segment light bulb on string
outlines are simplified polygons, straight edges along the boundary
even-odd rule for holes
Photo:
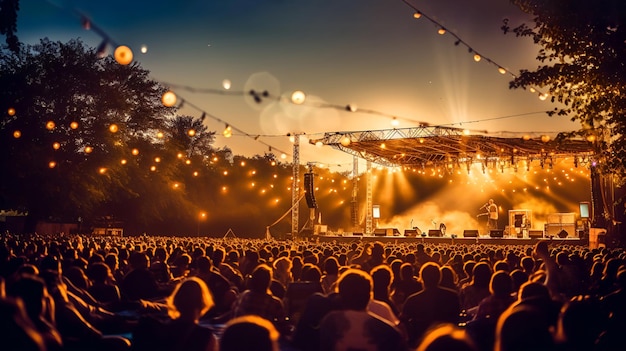
[[[60,144],[59,142],[54,142],[52,146],[54,150],[59,150],[61,145]]]
[[[280,159],[286,159],[287,157],[288,156],[284,153],[282,153],[280,157],[282,158]]]
[[[109,127],[109,131],[112,133],[116,133],[119,129],[117,125],[115,124],[111,124]]]
[[[175,105],[177,100],[176,94],[171,91],[166,91],[162,96],[162,101],[163,105],[167,107],[171,107]]]
[[[222,133],[225,138],[230,138],[232,135],[232,130],[231,126],[227,124],[225,127],[224,131]]]
[[[477,62],[481,61],[481,56],[478,54],[474,54],[473,58],[475,62]]]
[[[345,146],[349,146],[351,144],[351,140],[349,136],[344,136],[341,140],[341,142],[340,140],[341,145]]]
[[[306,97],[305,93],[299,90],[297,90],[293,92],[291,96],[291,101],[295,104],[299,105],[304,103],[306,98]]]
[[[193,129],[189,129],[187,133],[188,135],[188,136],[192,137],[196,135],[196,131]]]
[[[229,79],[225,79],[222,81],[222,85],[225,90],[229,90],[231,88],[231,84],[232,85],[230,80]]]
[[[16,129],[13,133],[13,137],[16,139],[19,139],[20,138],[22,134],[21,131],[17,130]]]
[[[70,128],[74,130],[78,128],[79,125],[78,122],[73,121],[73,122],[70,123]]]
[[[51,130],[55,129],[56,125],[54,121],[48,121],[46,124],[46,129]]]
[[[127,65],[131,63],[133,59],[133,55],[132,50],[128,47],[123,45],[116,47],[114,54],[115,60],[121,65]]]
[[[143,54],[147,53],[148,49],[147,45],[143,44],[145,45],[142,45],[140,50],[142,54]]]
[[[13,116],[17,113],[16,112],[15,108],[11,108],[13,107],[9,108],[8,108],[7,112],[9,116]]]
[[[540,94],[539,97],[540,100],[545,101],[547,98],[549,94],[547,93],[542,93],[544,94]]]
[[[506,72],[506,71],[503,67],[499,67],[498,70],[499,73],[501,74],[505,74]]]
[[[419,12],[415,12],[413,15],[413,18],[417,19],[421,18],[422,15],[421,12],[417,11]]]
[[[443,35],[446,33],[446,29],[442,27],[438,29],[438,34]]]

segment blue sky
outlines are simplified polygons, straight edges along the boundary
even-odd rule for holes
[[[307,93],[307,100],[340,105],[355,104],[358,108],[382,111],[385,116],[273,103],[255,104],[248,98],[197,93],[174,88],[178,96],[199,108],[281,150],[292,152],[286,133],[305,133],[307,137],[318,137],[325,132],[370,130],[392,128],[390,115],[397,116],[401,127],[414,127],[420,121],[486,131],[497,136],[502,131],[525,132],[553,132],[574,130],[579,126],[565,117],[550,117],[538,112],[555,108],[551,104],[526,91],[508,89],[510,76],[498,74],[496,67],[485,62],[475,62],[466,47],[453,45],[455,40],[450,34],[438,35],[436,26],[424,18],[414,19],[412,9],[400,0],[196,0],[139,2],[114,0],[104,1],[21,0],[17,35],[22,42],[33,43],[44,37],[63,41],[78,37],[94,48],[103,40],[96,32],[83,30],[76,10],[86,15],[116,42],[130,47],[139,63],[151,72],[154,79],[179,86],[221,89],[223,79],[229,79],[235,92],[252,88],[287,96],[296,89]],[[529,40],[503,34],[500,27],[505,16],[516,24],[528,18],[506,0],[412,0],[410,3],[460,37],[477,51],[513,72],[538,66],[534,58],[538,49]],[[350,170],[351,156],[326,147],[309,146],[303,138],[300,161],[344,165],[343,170]],[[216,147],[229,146],[235,153],[249,156],[268,152],[268,147],[238,133],[231,138],[218,137]],[[225,123],[206,119],[209,129],[220,131]],[[200,116],[200,111],[187,107],[180,113]],[[149,48],[144,55],[139,51],[143,44]]]

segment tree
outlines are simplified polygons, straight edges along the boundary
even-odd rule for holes
[[[5,40],[10,50],[16,53],[19,52],[19,41],[15,33],[17,32],[17,13],[19,10],[19,0],[0,0],[0,34],[5,35]]]
[[[523,70],[510,84],[511,88],[538,88],[551,96],[551,100],[560,104],[549,114],[566,116],[581,122],[581,130],[575,133],[597,144],[598,160],[602,171],[613,175],[618,185],[626,184],[626,119],[626,59],[626,3],[622,0],[511,0],[521,10],[533,16],[534,25],[524,24],[512,28],[506,19],[503,28],[505,33],[512,31],[517,37],[528,37],[541,47],[536,58],[541,64],[535,71]]]
[[[176,160],[175,153],[166,147],[163,140],[158,137],[175,109],[164,107],[159,99],[166,89],[148,77],[148,72],[135,63],[125,66],[117,64],[112,57],[99,58],[94,49],[87,48],[78,40],[72,40],[67,43],[55,42],[44,39],[37,45],[23,47],[19,53],[5,50],[0,52],[0,107],[3,112],[0,122],[0,139],[6,150],[0,154],[0,189],[5,207],[27,209],[34,219],[83,217],[101,210],[103,204],[117,203],[157,193],[157,187],[170,183],[177,177],[178,165],[174,162],[163,162],[155,172],[150,170],[156,156]],[[149,203],[153,208],[142,215],[154,216],[173,203],[180,208],[185,199],[173,191],[169,196]]]

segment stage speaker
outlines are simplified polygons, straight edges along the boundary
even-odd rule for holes
[[[418,235],[418,230],[416,229],[405,229],[404,232],[404,236],[409,237],[417,237]]]
[[[543,236],[543,231],[541,230],[529,230],[529,237],[532,238],[542,238]]]
[[[314,193],[314,183],[313,179],[314,174],[312,173],[305,173],[304,176],[304,181],[305,197],[307,204],[308,208],[317,208],[317,205]]]
[[[489,235],[490,233],[490,237],[495,238],[502,238],[504,233],[505,232],[501,229],[491,229]]]
[[[478,237],[478,230],[464,230],[463,235],[463,237]]]
[[[562,229],[558,234],[559,239],[560,238],[564,238],[568,237],[568,232],[566,230]]]
[[[353,234],[352,232],[353,236],[363,236],[363,233],[361,232],[353,232]]]
[[[387,230],[384,228],[378,228],[374,230],[374,236],[386,236]]]
[[[429,229],[428,234],[429,237],[441,237],[443,236],[441,230],[437,229]]]

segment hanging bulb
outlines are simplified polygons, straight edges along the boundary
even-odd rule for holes
[[[417,11],[419,12],[415,12],[413,15],[413,18],[417,19],[421,18],[422,15],[421,12]]]
[[[506,72],[506,71],[503,67],[499,67],[498,70],[499,73],[501,74],[505,74]]]
[[[119,64],[123,65],[127,65],[131,63],[133,59],[133,55],[132,51],[129,47],[122,45],[123,46],[118,46],[115,50],[114,55],[115,59]]]
[[[344,136],[341,140],[341,142],[340,140],[341,145],[345,146],[349,146],[351,144],[351,140],[349,136]]]
[[[395,127],[399,125],[399,119],[398,121],[397,117],[393,116],[395,117],[392,118],[391,125]]]
[[[140,50],[142,54],[143,54],[147,53],[148,49],[147,44],[146,46],[145,44],[141,46]]]
[[[46,129],[51,130],[53,130],[54,129],[56,125],[54,121],[48,121],[46,124]]]
[[[119,127],[115,124],[111,124],[109,127],[109,131],[112,133],[116,133],[119,129]]]
[[[438,34],[442,35],[446,33],[446,29],[442,27],[443,28],[438,29]]]
[[[299,90],[292,92],[292,94],[291,99],[294,104],[299,104],[297,105],[303,104],[306,98],[306,97],[305,93]]]
[[[15,109],[11,107],[12,108],[8,108],[7,112],[9,116],[14,116],[16,114],[16,110]]]
[[[164,93],[162,97],[162,101],[163,105],[167,107],[171,107],[175,105],[176,103],[177,98],[175,94],[171,91],[168,91]]]
[[[231,87],[231,81],[227,79],[225,79],[222,81],[222,85],[225,90],[229,90]]]
[[[230,138],[232,135],[232,128],[227,124],[223,132],[222,133],[225,138]]]
[[[78,128],[79,125],[77,124],[79,123],[74,121],[70,123],[70,128],[74,130]]]
[[[481,56],[479,54],[475,54],[474,57],[473,56],[475,62],[479,62],[481,60]]]

